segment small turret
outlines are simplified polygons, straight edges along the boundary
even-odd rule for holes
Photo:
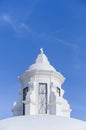
[[[62,89],[62,85],[65,79],[63,75],[57,71],[56,70],[50,63],[48,60],[48,59],[44,53],[43,48],[40,49],[41,52],[37,57],[34,64],[29,67],[19,78],[20,83],[22,84],[21,91],[21,96],[19,100],[15,103],[13,110],[13,114],[16,115],[38,115],[42,114],[55,115],[61,116],[70,117],[70,113],[71,111],[70,106],[67,101],[63,96],[64,94],[64,90]]]

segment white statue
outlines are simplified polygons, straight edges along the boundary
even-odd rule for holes
[[[44,52],[42,47],[40,50],[42,55]]]

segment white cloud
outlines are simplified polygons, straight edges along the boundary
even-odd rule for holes
[[[56,38],[56,42],[57,41],[62,44],[69,47],[75,48],[79,47],[77,45],[66,41],[61,39]]]
[[[32,29],[26,24],[25,23],[21,23],[19,26],[19,27],[21,30],[22,31],[26,31],[30,33],[32,33]]]
[[[11,21],[10,16],[8,15],[3,14],[5,15],[0,16],[0,21],[2,21],[10,23]]]
[[[9,15],[8,14],[4,14],[0,16],[0,22],[3,22],[1,23],[8,25],[11,29],[12,27],[13,31],[15,31],[17,33],[26,32],[24,31],[31,33],[32,32],[31,28],[24,23],[23,22],[19,22],[15,19]]]
[[[15,22],[13,20],[11,16],[7,14],[2,14],[0,17],[0,22],[4,23],[2,24],[6,24],[9,25],[15,32],[17,28],[15,27],[17,27]]]
[[[76,44],[69,42],[66,41],[62,39],[60,39],[56,37],[49,35],[48,35],[44,32],[38,32],[34,31],[31,27],[23,22],[19,22],[15,19],[14,18],[7,14],[4,14],[0,16],[0,21],[2,21],[3,23],[3,21],[7,24],[17,33],[21,34],[22,33],[26,33],[23,35],[27,34],[30,35],[28,34],[32,35],[33,38],[36,38],[41,39],[46,41],[51,42],[51,41],[56,43],[57,44],[61,44],[65,46],[69,47],[74,50],[75,49],[76,51],[78,47],[77,44]]]
[[[26,32],[24,31],[31,33],[32,33],[32,29],[28,26],[26,25],[28,24],[25,24],[24,20],[28,18],[30,18],[30,17],[32,14],[34,10],[34,8],[39,1],[40,0],[35,0],[31,1],[29,6],[31,7],[28,8],[28,12],[26,12],[24,17],[23,17],[22,21],[19,22],[18,20],[20,19],[17,19],[10,15],[6,13],[1,14],[0,17],[0,22],[2,22],[4,24],[8,24],[10,28],[11,27],[16,33],[22,33],[23,31]]]

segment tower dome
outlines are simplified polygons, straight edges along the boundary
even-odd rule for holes
[[[44,54],[43,49],[42,47],[40,50],[41,52],[37,57],[34,64],[33,64],[27,69],[30,70],[45,70],[52,71],[56,71],[54,67],[51,65],[50,64],[46,55]]]

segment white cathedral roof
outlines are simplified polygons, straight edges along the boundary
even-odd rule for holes
[[[34,64],[33,64],[27,69],[30,70],[43,70],[56,71],[54,67],[51,65],[50,64],[47,57],[44,53],[42,48],[40,49],[41,53],[37,56],[37,58]]]
[[[45,115],[47,116],[21,116],[10,118],[3,120],[0,121],[0,130],[86,130],[86,122],[78,120],[72,118],[68,118],[55,116],[51,116]]]

